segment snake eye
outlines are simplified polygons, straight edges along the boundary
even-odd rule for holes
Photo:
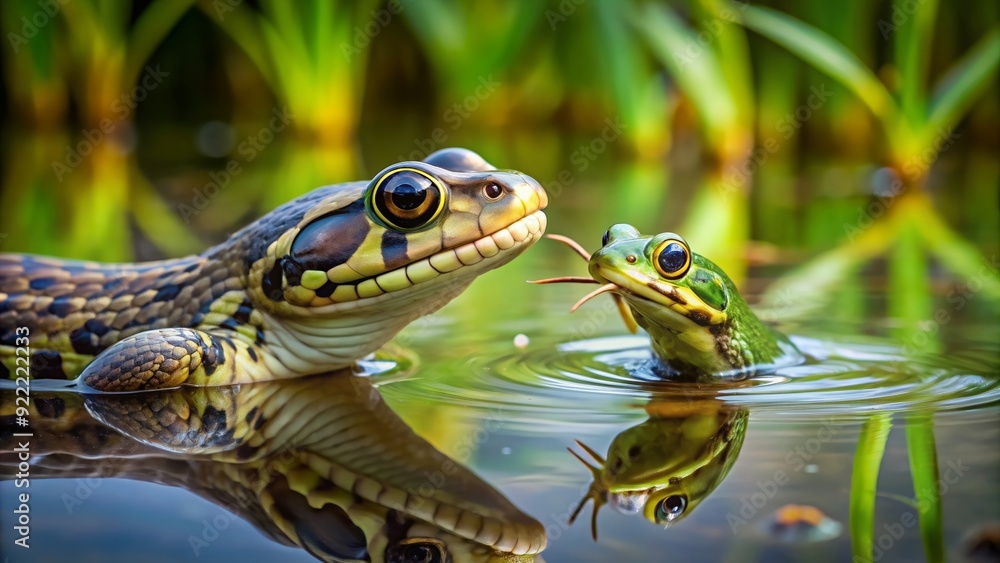
[[[610,229],[603,234],[601,242],[602,246],[606,246],[608,244],[610,237]]]
[[[492,182],[485,185],[483,189],[483,192],[487,199],[491,200],[495,200],[499,198],[503,195],[503,191],[502,187],[495,183]]]
[[[430,224],[440,213],[443,208],[444,200],[441,188],[428,176],[411,168],[389,172],[377,182],[372,194],[372,205],[379,218],[389,226],[404,231],[415,230]]]
[[[657,505],[656,512],[657,521],[663,523],[675,520],[683,514],[687,506],[687,500],[685,496],[679,495],[672,495],[665,498]]]
[[[659,245],[653,252],[654,264],[659,273],[668,279],[677,279],[685,275],[690,266],[691,261],[690,252],[686,244],[682,241],[674,239],[668,239]]]
[[[412,543],[400,545],[392,547],[388,550],[386,559],[387,563],[439,563],[443,561],[444,557],[441,547],[436,543]]]

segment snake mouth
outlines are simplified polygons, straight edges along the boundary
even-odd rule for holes
[[[505,227],[471,242],[452,248],[446,249],[402,267],[350,284],[338,285],[329,298],[333,306],[352,302],[356,305],[366,304],[375,298],[421,286],[428,282],[440,277],[455,279],[456,275],[465,278],[464,273],[474,274],[498,267],[512,259],[542,236],[546,226],[546,216],[542,210],[537,210]]]

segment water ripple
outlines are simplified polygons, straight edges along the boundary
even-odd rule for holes
[[[1000,372],[995,353],[970,353],[905,357],[899,348],[890,345],[829,342],[804,338],[792,339],[807,357],[806,363],[777,369],[741,382],[697,384],[664,380],[655,374],[647,337],[630,336],[593,339],[537,348],[502,356],[489,362],[468,361],[460,379],[428,377],[416,383],[401,381],[388,387],[404,386],[407,398],[418,397],[459,406],[556,413],[575,412],[621,414],[620,406],[641,406],[651,401],[690,400],[715,396],[732,403],[752,407],[753,412],[862,414],[878,410],[905,411],[932,408],[937,411],[964,410],[1000,404]]]

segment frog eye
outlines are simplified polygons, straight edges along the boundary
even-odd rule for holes
[[[685,496],[681,495],[672,495],[665,498],[657,505],[656,512],[656,517],[657,521],[663,523],[675,520],[683,514],[687,506],[687,500]]]
[[[677,279],[684,276],[687,272],[691,263],[691,259],[690,252],[687,246],[683,241],[674,239],[668,239],[657,246],[653,253],[653,258],[654,264],[658,272],[667,279]]]
[[[444,554],[441,546],[436,543],[430,542],[414,542],[390,547],[386,554],[386,559],[387,563],[441,563],[444,559]]]
[[[428,225],[438,217],[444,206],[444,195],[442,190],[432,178],[423,173],[413,169],[402,169],[389,172],[379,179],[372,191],[371,202],[376,215],[388,226],[403,231],[417,230]]]

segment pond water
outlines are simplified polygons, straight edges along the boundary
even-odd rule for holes
[[[988,313],[969,306],[940,331],[941,352],[915,352],[889,338],[893,323],[878,318],[856,323],[824,321],[837,315],[829,306],[787,329],[808,358],[806,363],[731,385],[683,385],[650,378],[646,336],[627,334],[609,301],[596,300],[570,316],[567,309],[581,292],[524,284],[526,270],[541,276],[566,274],[565,250],[545,241],[521,258],[523,267],[492,271],[439,313],[410,325],[351,388],[371,383],[394,414],[357,423],[372,428],[395,416],[445,456],[441,458],[379,438],[400,451],[371,472],[402,472],[416,489],[426,483],[451,495],[453,484],[434,470],[450,458],[481,478],[462,474],[461,492],[480,504],[498,503],[490,486],[511,502],[500,510],[506,520],[534,517],[548,536],[545,561],[841,561],[852,560],[852,544],[868,536],[874,561],[921,561],[928,546],[940,545],[946,560],[963,560],[972,534],[1000,518],[1000,383],[996,327]],[[198,460],[228,455],[230,436],[179,432],[170,439],[128,423],[125,413],[158,412],[152,405],[124,409],[38,391],[31,488],[31,552],[5,549],[5,561],[49,561],[314,560],[307,550],[275,542],[283,534],[246,503],[220,507],[237,493],[217,476],[233,463],[198,465]],[[598,514],[596,543],[591,537],[589,503],[572,526],[567,521],[592,484],[593,476],[566,448],[588,457],[576,440],[618,466],[618,485]],[[684,516],[667,527],[644,519],[641,506],[668,485],[686,497]],[[916,458],[923,444],[936,454],[939,503],[921,519],[913,482],[925,478],[935,456]],[[778,529],[776,514],[787,505],[813,506],[825,516]],[[322,376],[311,394],[338,396],[348,375]],[[320,416],[304,435],[321,436],[329,427]],[[0,483],[3,498],[16,498],[12,480]],[[11,510],[3,510],[5,535],[15,526]],[[646,475],[639,486],[625,483],[630,471]],[[296,407],[284,422],[310,410]],[[877,305],[885,296],[869,294],[866,300]],[[5,451],[3,463],[14,465],[13,452]],[[201,440],[196,454],[184,440]],[[330,413],[345,407],[341,403],[322,407]],[[5,418],[3,433],[17,431]]]
[[[698,385],[664,382],[651,375],[647,337],[627,334],[610,299],[596,299],[571,315],[568,308],[586,291],[578,287],[528,285],[525,280],[585,273],[583,261],[559,244],[543,240],[507,266],[486,274],[440,312],[412,323],[358,379],[343,374],[227,392],[108,400],[34,390],[30,550],[13,550],[4,542],[4,561],[312,561],[321,544],[346,549],[356,539],[342,517],[284,506],[285,522],[277,522],[268,508],[278,493],[256,494],[264,462],[240,458],[247,442],[270,457],[306,442],[322,455],[280,462],[285,473],[301,462],[299,478],[314,486],[332,454],[362,475],[371,473],[417,491],[429,485],[428,498],[457,498],[534,538],[543,530],[548,543],[541,556],[548,562],[659,561],[867,561],[964,560],[982,533],[1000,534],[1000,337],[995,306],[973,296],[957,305],[937,286],[933,306],[948,313],[927,338],[899,337],[901,323],[887,316],[889,293],[880,267],[869,268],[803,315],[775,315],[808,360],[734,385]],[[700,180],[668,178],[661,164],[621,166],[595,161],[584,182],[579,170],[557,186],[543,178],[561,178],[559,162],[576,141],[554,147],[527,135],[503,162],[524,162],[534,150],[549,167],[534,175],[553,192],[548,230],[576,237],[591,249],[609,224],[628,220],[647,232],[677,227]],[[869,194],[843,187],[872,172],[852,169],[816,183],[821,197],[802,209],[789,210],[817,240],[837,239]],[[243,174],[194,224],[195,230],[229,216],[219,231],[232,230],[235,217],[253,217],[252,205],[278,175],[289,185],[315,186],[315,178],[296,178],[293,167]],[[12,393],[5,387],[0,432],[4,439],[0,496],[15,500],[13,436]],[[152,175],[168,201],[184,201],[208,176],[190,173]],[[246,418],[258,402],[280,412],[254,430],[233,434],[220,430],[219,412]],[[348,518],[375,528],[393,518],[382,508],[348,497],[337,500],[367,514]],[[752,270],[745,295],[751,303],[788,265]],[[656,504],[668,496],[684,496],[682,517],[657,525]],[[597,514],[597,540],[591,539],[591,501],[568,523],[583,498],[607,500]],[[371,433],[371,451],[350,443],[352,428]],[[602,485],[592,489],[595,476],[567,448],[601,468]],[[5,538],[16,524],[10,504],[0,514]],[[142,422],[149,412],[170,413],[156,430]],[[354,450],[370,452],[374,462],[343,461]],[[295,395],[297,400],[266,402],[267,393]],[[396,153],[385,148],[373,162],[393,162]],[[786,264],[807,258],[795,253]]]

